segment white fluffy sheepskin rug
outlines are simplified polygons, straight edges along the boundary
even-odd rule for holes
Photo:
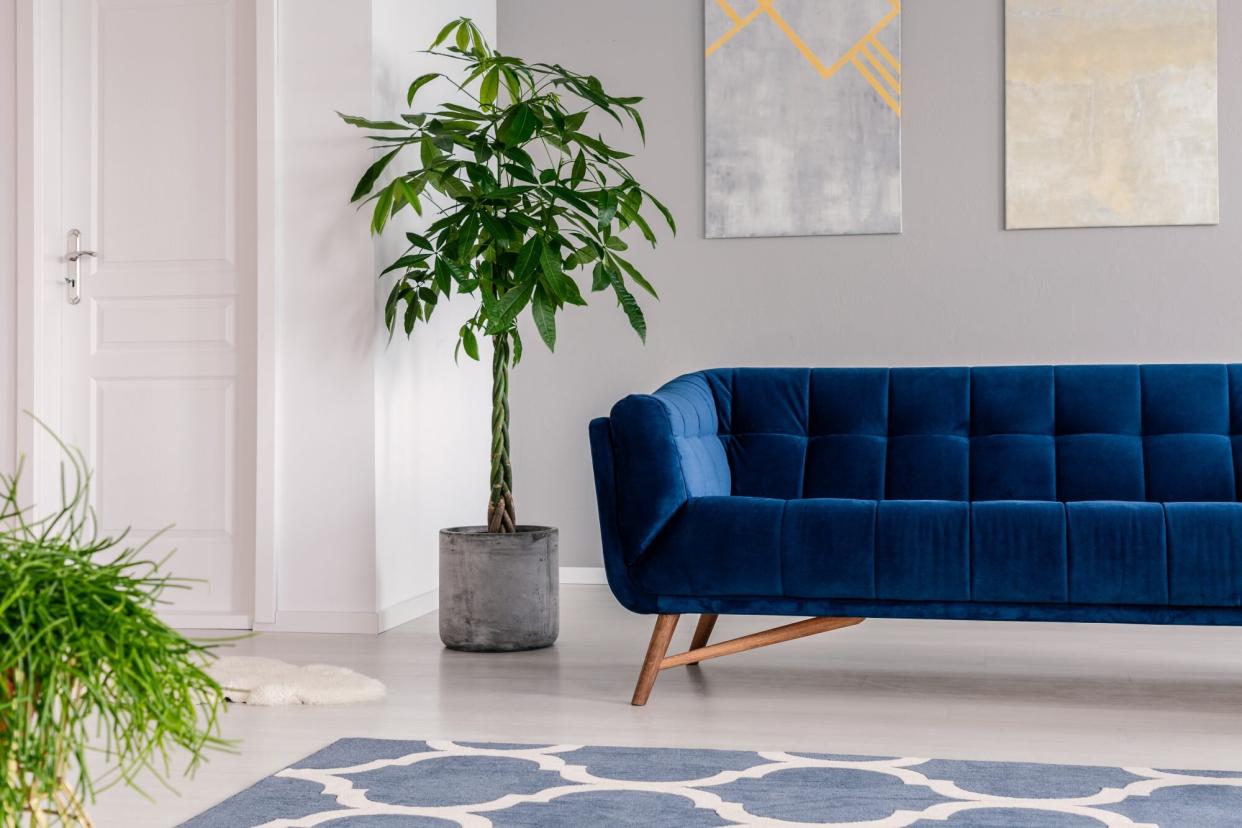
[[[257,657],[222,657],[209,666],[208,671],[223,688],[228,701],[257,706],[273,706],[303,704],[312,705],[342,704],[378,700],[386,694],[385,686],[379,681],[346,668],[322,664],[296,665],[273,659]]]

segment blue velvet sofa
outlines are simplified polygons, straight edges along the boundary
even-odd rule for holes
[[[1198,364],[936,368],[722,369],[686,374],[648,395],[629,395],[589,426],[607,578],[615,597],[630,610],[659,616],[635,703],[643,703],[658,670],[778,640],[875,617],[1205,624],[1242,623],[1242,365]],[[819,627],[793,624],[773,638],[705,646],[717,613],[817,616]],[[677,618],[686,612],[702,615],[691,653],[664,657]]]

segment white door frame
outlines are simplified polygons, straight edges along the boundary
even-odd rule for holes
[[[277,240],[280,226],[277,195],[279,179],[277,96],[277,15],[279,0],[256,0],[256,125],[257,141],[256,222],[256,296],[255,379],[256,383],[255,462],[256,486],[252,625],[275,622],[278,527],[275,520],[277,440],[275,432],[279,381],[277,288],[278,279]],[[48,0],[16,0],[17,216],[17,410],[58,412],[59,377],[51,373],[56,357],[46,327],[44,308],[49,299],[41,275],[47,257],[61,258],[64,250],[43,250],[41,187],[40,87],[43,80],[42,14]],[[20,416],[17,422],[17,449],[27,460],[23,495],[29,499],[36,490],[36,480],[46,446],[29,417]],[[194,619],[194,626],[218,626],[236,619],[205,614]]]

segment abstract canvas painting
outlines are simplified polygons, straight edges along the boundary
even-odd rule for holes
[[[1210,0],[1006,0],[1006,226],[1012,228],[1218,224],[1217,2]]]
[[[705,0],[705,184],[706,234],[708,238],[893,233],[901,232],[901,65],[900,0]]]

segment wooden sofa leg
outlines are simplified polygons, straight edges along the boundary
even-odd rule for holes
[[[674,667],[696,664],[702,661],[856,625],[865,619],[859,617],[814,617],[711,645],[706,644],[717,617],[713,614],[704,614],[699,620],[690,650],[670,656],[666,654],[680,615],[675,614],[661,614],[657,618],[654,630],[631,703],[636,706],[645,705],[660,671]]]
[[[692,640],[690,650],[697,650],[706,646],[718,618],[718,614],[702,614],[699,619]],[[694,665],[698,665],[698,660],[688,663]]]
[[[645,705],[660,671],[662,662],[666,654],[679,619],[680,614],[659,614],[656,620],[654,629],[631,702],[635,706]]]

